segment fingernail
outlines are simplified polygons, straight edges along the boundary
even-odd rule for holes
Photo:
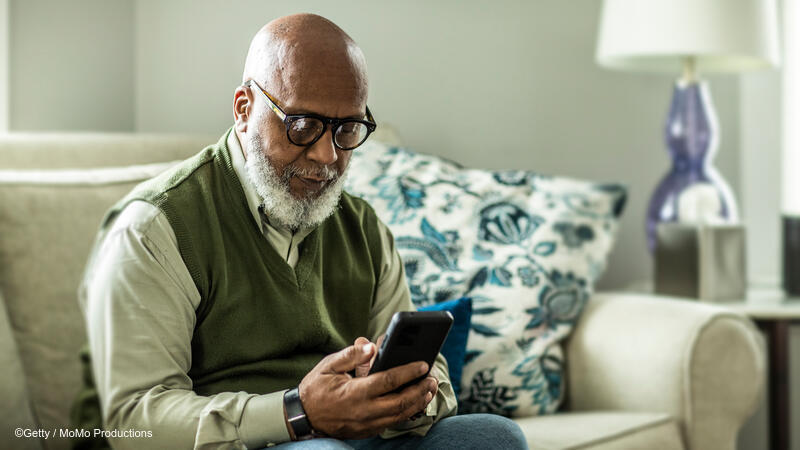
[[[432,391],[437,388],[438,383],[435,381],[433,380],[429,382],[430,390]]]
[[[432,399],[432,393],[430,392],[429,391],[426,395],[426,402],[430,402]]]
[[[369,354],[370,352],[370,346],[369,344],[362,346],[362,350],[364,354]]]
[[[423,362],[419,367],[419,369],[418,371],[420,375],[424,375],[428,370],[428,364]]]

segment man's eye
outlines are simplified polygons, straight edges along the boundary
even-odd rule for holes
[[[358,125],[360,124],[352,123],[346,123],[342,125],[340,129],[340,133],[353,134],[357,134],[358,130]]]

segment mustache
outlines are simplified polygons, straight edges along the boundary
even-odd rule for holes
[[[306,168],[297,167],[296,165],[290,164],[285,167],[282,176],[284,182],[288,182],[293,176],[307,177],[321,179],[328,181],[334,181],[339,178],[339,174],[334,168],[327,166],[312,167]]]

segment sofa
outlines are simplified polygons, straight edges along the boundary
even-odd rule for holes
[[[0,449],[68,449],[70,405],[82,382],[78,350],[87,338],[75,293],[99,222],[106,209],[136,184],[215,141],[218,136],[196,136],[86,133],[54,134],[11,133],[0,137],[0,338]],[[765,385],[765,343],[749,319],[718,306],[628,293],[600,292],[591,296],[576,326],[564,344],[567,393],[557,414],[516,418],[532,449],[734,449],[739,429],[755,410]],[[395,143],[397,136],[385,130],[370,138]]]

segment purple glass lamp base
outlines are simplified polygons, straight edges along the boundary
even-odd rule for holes
[[[710,164],[719,144],[717,119],[706,83],[679,81],[675,84],[671,106],[665,129],[666,144],[672,160],[672,167],[658,185],[650,200],[646,220],[648,246],[651,252],[656,248],[656,230],[659,223],[668,222],[703,223],[721,223],[738,221],[738,210],[730,187]]]

